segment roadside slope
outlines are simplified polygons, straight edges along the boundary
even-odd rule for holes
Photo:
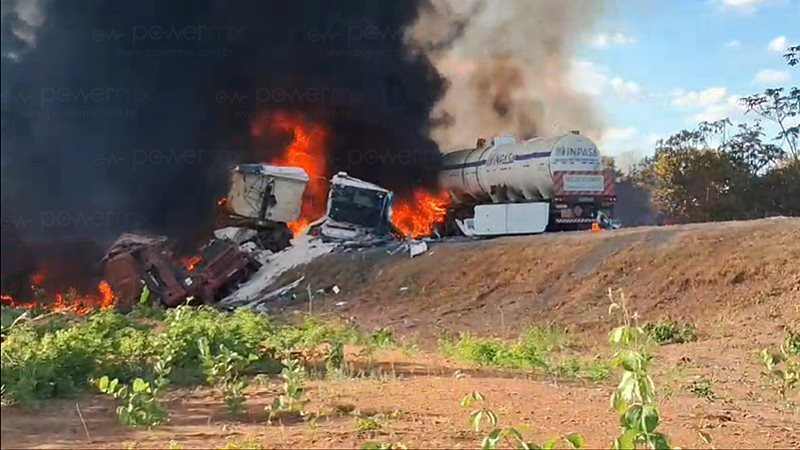
[[[764,317],[759,311],[775,317],[766,327],[759,327],[759,332],[770,334],[800,319],[800,218],[776,218],[763,220],[639,228],[593,233],[567,233],[434,244],[426,255],[409,260],[407,255],[388,256],[385,251],[368,251],[329,255],[281,276],[280,284],[304,274],[312,289],[337,284],[343,293],[315,298],[315,312],[328,311],[356,320],[363,327],[390,326],[402,334],[431,339],[443,330],[513,335],[530,322],[553,322],[587,334],[607,331],[607,289],[622,289],[631,299],[637,312],[648,321],[664,316],[700,324],[721,324],[736,327]],[[292,309],[307,309],[307,296],[302,292]]]

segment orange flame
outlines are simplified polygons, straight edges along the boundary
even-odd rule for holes
[[[433,233],[436,224],[443,222],[447,213],[447,207],[450,202],[447,193],[434,194],[422,189],[417,189],[410,198],[396,199],[392,207],[392,224],[406,237],[417,238],[429,236]]]
[[[185,261],[184,265],[189,272],[193,272],[197,266],[202,260],[201,256],[197,255],[195,255]]]
[[[221,197],[221,198],[217,200],[217,206],[223,207],[227,202],[227,197]]]
[[[30,280],[32,285],[35,286],[40,286],[44,284],[46,277],[45,273],[44,271],[40,271],[32,275]]]
[[[113,308],[116,303],[116,298],[110,285],[106,281],[101,281],[98,286],[99,296],[95,295],[76,295],[73,293],[65,294],[59,293],[55,295],[52,303],[47,304],[34,301],[26,302],[19,302],[9,295],[4,295],[0,296],[0,302],[15,308],[30,310],[37,308],[50,312],[71,312],[80,315],[85,315],[97,310],[105,310]]]
[[[252,133],[257,136],[263,135],[267,129],[273,132],[284,134],[291,134],[292,140],[280,157],[274,159],[269,163],[278,166],[301,167],[309,177],[309,182],[303,200],[300,218],[296,221],[288,224],[289,228],[296,237],[306,231],[310,222],[319,218],[325,213],[328,191],[327,173],[328,155],[328,132],[323,126],[306,121],[301,115],[280,113],[260,117],[258,121],[253,123],[251,129]]]

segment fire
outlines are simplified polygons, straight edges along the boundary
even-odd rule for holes
[[[30,281],[33,286],[41,286],[45,283],[46,276],[44,271],[40,271],[31,276],[31,277]]]
[[[225,197],[221,197],[221,198],[217,200],[217,206],[221,207],[225,205],[227,202],[227,198]]]
[[[423,189],[418,189],[408,198],[396,200],[392,207],[392,224],[406,237],[417,238],[429,236],[433,233],[435,225],[444,221],[449,203],[449,197],[446,192],[435,194]]]
[[[311,223],[307,220],[302,218],[297,221],[286,224],[291,232],[292,232],[293,236],[303,235],[309,227]]]
[[[99,295],[81,295],[72,290],[66,293],[57,293],[51,303],[40,303],[35,301],[25,302],[19,302],[9,295],[4,295],[0,296],[0,302],[14,308],[30,310],[37,308],[50,312],[71,312],[80,315],[85,315],[97,310],[105,310],[113,308],[116,303],[116,298],[110,285],[106,281],[101,281],[98,286]]]
[[[281,156],[272,160],[270,164],[278,166],[300,167],[309,175],[309,182],[304,197],[300,219],[287,225],[295,236],[304,233],[311,222],[319,218],[325,213],[328,191],[327,173],[328,165],[328,131],[320,125],[306,121],[301,115],[281,113],[263,116],[257,121],[252,124],[252,133],[258,137],[268,131],[292,135],[292,140]]]
[[[189,272],[193,272],[197,266],[202,260],[201,256],[197,255],[195,255],[185,261],[184,265]]]

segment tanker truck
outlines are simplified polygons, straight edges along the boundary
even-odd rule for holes
[[[443,232],[448,235],[455,230],[469,236],[486,236],[540,233],[546,230],[586,229],[597,223],[604,227],[616,227],[613,220],[613,207],[616,201],[614,176],[611,171],[605,170],[597,145],[576,131],[552,138],[536,138],[518,141],[512,134],[497,134],[488,143],[480,138],[474,148],[445,153],[439,177],[440,186],[450,193],[453,201]]]

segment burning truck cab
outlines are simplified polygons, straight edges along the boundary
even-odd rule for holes
[[[282,167],[264,164],[243,164],[234,167],[231,171],[231,180],[228,195],[220,203],[222,214],[218,224],[222,226],[230,226],[255,230],[261,247],[274,251],[282,250],[290,245],[292,234],[287,224],[296,221],[301,213],[304,193],[310,179],[303,169],[295,167]]]
[[[331,178],[328,199],[327,213],[323,218],[312,224],[310,232],[314,234],[319,234],[324,240],[335,241],[356,241],[365,242],[381,240],[389,236],[391,229],[391,204],[393,196],[392,192],[379,186],[350,176],[344,172],[340,172]]]

